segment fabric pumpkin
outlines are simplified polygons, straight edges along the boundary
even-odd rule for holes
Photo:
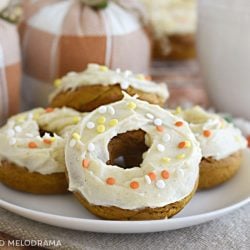
[[[3,124],[7,117],[14,114],[18,112],[19,108],[19,91],[21,76],[21,68],[20,57],[19,42],[18,33],[15,25],[9,23],[1,19],[0,20],[0,124]]]
[[[136,0],[120,1],[117,0],[109,1],[107,7],[99,9],[86,5],[88,1],[78,0],[24,0],[24,20],[20,28],[22,40],[22,46],[24,70],[24,75],[22,92],[25,103],[28,108],[39,105],[47,105],[48,95],[52,88],[52,84],[55,79],[62,76],[71,71],[81,71],[90,63],[104,64],[111,68],[120,68],[124,70],[128,69],[140,73],[148,73],[150,60],[150,42],[146,33],[140,21],[142,16],[141,7]]]

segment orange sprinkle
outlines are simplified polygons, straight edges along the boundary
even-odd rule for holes
[[[82,164],[83,168],[88,168],[89,164],[89,160],[87,159],[83,159]]]
[[[114,185],[116,181],[113,177],[110,177],[106,179],[106,183],[109,185]]]
[[[43,142],[46,144],[50,145],[52,142],[50,139],[43,139]]]
[[[204,130],[203,132],[203,136],[206,137],[210,137],[212,133],[210,130]]]
[[[161,173],[162,178],[164,179],[168,179],[169,177],[169,172],[167,170],[163,170]]]
[[[250,134],[248,137],[247,135],[248,147],[250,147]]]
[[[44,110],[46,111],[44,112],[49,113],[54,111],[54,108],[49,107]]]
[[[154,172],[150,172],[149,174],[148,172],[148,175],[152,181],[156,179],[156,174]]]
[[[183,126],[184,123],[181,121],[177,121],[175,124],[175,126],[179,127]]]
[[[136,181],[134,181],[130,183],[130,187],[133,189],[135,189],[139,188],[139,183]]]
[[[152,77],[150,75],[146,75],[145,78],[145,79],[150,81],[151,79],[152,81]]]
[[[164,127],[162,126],[156,126],[157,131],[159,132],[163,132],[164,131]]]
[[[36,143],[34,142],[29,142],[28,147],[32,149],[37,148],[38,147]]]
[[[178,148],[182,149],[185,148],[186,144],[186,143],[187,142],[183,141],[178,144]]]

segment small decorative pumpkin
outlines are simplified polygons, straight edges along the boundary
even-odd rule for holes
[[[20,95],[19,90],[21,78],[21,72],[20,53],[18,33],[16,27],[13,23],[16,22],[20,12],[20,9],[14,6],[10,6],[10,1],[4,0],[6,1],[0,1],[0,66],[0,125],[4,123],[8,116],[12,115],[18,112],[19,108],[19,97]]]
[[[135,72],[147,74],[149,73],[151,46],[149,39],[141,21],[143,14],[143,7],[135,0],[122,1],[116,0],[38,0],[34,1],[30,0],[23,1],[24,9],[24,19],[20,27],[22,44],[24,75],[22,91],[25,104],[29,108],[36,106],[43,106],[47,105],[47,97],[51,90],[54,79],[61,77],[71,71],[81,71],[90,63],[104,64],[113,69],[120,68],[123,70],[129,69]]]

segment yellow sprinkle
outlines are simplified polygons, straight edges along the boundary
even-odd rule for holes
[[[98,125],[96,129],[98,133],[103,133],[106,129],[104,125]]]
[[[132,102],[129,102],[127,106],[128,108],[132,110],[136,108],[136,103]]]
[[[50,140],[52,142],[53,142],[57,139],[55,137],[51,137]]]
[[[109,70],[107,66],[103,65],[102,65],[100,66],[99,67],[100,71],[107,72]]]
[[[163,157],[161,160],[165,163],[169,163],[171,160],[171,158],[167,157]]]
[[[72,136],[74,139],[79,140],[80,140],[81,137],[80,136],[78,133],[73,133]]]
[[[58,88],[59,87],[61,86],[62,82],[62,80],[58,78],[59,79],[54,80],[54,86]]]
[[[191,146],[191,145],[190,141],[185,141],[185,146],[186,148],[190,148]]]
[[[40,117],[40,113],[36,112],[38,113],[34,113],[33,115],[33,119],[36,120]]]
[[[25,115],[21,115],[17,118],[17,122],[24,122],[26,117]]]
[[[106,122],[106,118],[104,116],[100,116],[97,120],[97,123],[102,124],[104,124]]]
[[[237,142],[241,142],[241,140],[240,136],[235,136],[235,141]]]
[[[139,80],[145,80],[145,76],[143,74],[139,74],[135,77]]]
[[[75,116],[74,118],[73,116],[73,121],[74,123],[78,123],[80,121],[80,117],[79,116]]]
[[[175,111],[174,114],[180,114],[182,112],[182,108],[179,106],[178,106]]]
[[[118,120],[116,119],[112,119],[109,121],[109,125],[112,126],[116,126],[118,124]]]
[[[186,154],[182,153],[184,154],[179,154],[175,157],[178,159],[184,159],[186,156]]]

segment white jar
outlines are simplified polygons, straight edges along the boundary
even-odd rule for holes
[[[213,106],[220,111],[229,112],[234,115],[250,119],[250,0],[199,0],[198,9],[199,14],[198,19],[198,29],[197,38],[198,54],[201,66],[201,70],[204,78],[207,91]]]

